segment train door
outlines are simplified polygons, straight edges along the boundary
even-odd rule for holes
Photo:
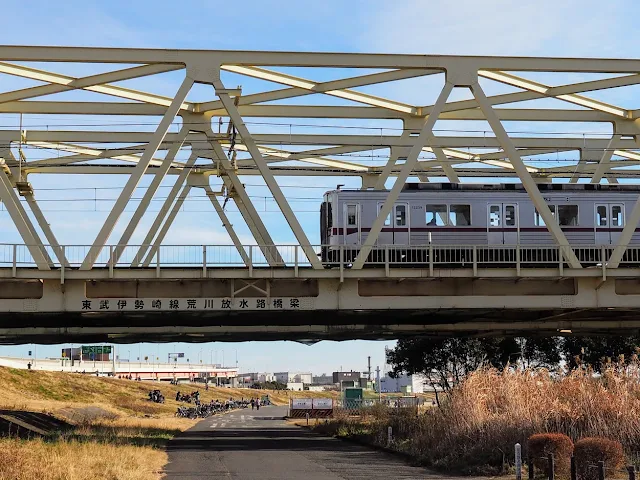
[[[383,225],[382,229],[376,241],[376,245],[384,246],[385,245],[393,245],[393,228],[391,220],[393,213],[392,211],[386,218]],[[384,203],[379,201],[377,211],[379,215]]]
[[[343,227],[344,237],[343,245],[361,245],[361,211],[360,204],[356,203],[348,203],[344,205],[344,213],[343,217],[344,223]]]
[[[595,204],[595,241],[596,245],[603,245],[616,244],[621,234],[622,228],[624,225],[624,204]]]
[[[488,244],[494,244],[517,245],[519,242],[519,225],[518,204],[512,203],[490,203],[487,209],[487,222]]]
[[[409,205],[406,203],[398,203],[394,205],[394,217],[393,240],[393,245],[409,245],[410,234],[409,221]]]

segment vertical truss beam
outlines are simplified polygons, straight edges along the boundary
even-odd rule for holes
[[[152,225],[148,231],[131,264],[131,267],[138,267],[152,243],[154,238],[170,210],[171,206],[179,193],[182,186],[191,172],[191,168],[194,164],[198,157],[198,152],[192,152],[183,169],[180,173],[163,204],[156,216]]]
[[[581,268],[581,265],[572,249],[571,249],[567,239],[543,198],[535,182],[531,176],[525,165],[481,87],[477,81],[470,85],[471,92],[474,96],[501,146],[508,156],[525,189],[532,201],[535,207],[542,217],[549,231],[558,245],[563,250],[564,257],[572,268]]]
[[[183,125],[177,136],[177,140],[173,144],[167,152],[165,157],[160,166],[154,172],[153,179],[129,222],[115,248],[110,262],[115,266],[125,249],[130,239],[143,216],[146,212],[158,188],[169,170],[189,131],[188,125]]]
[[[50,270],[51,260],[47,254],[42,243],[20,203],[20,201],[15,192],[7,175],[0,164],[0,200],[4,203],[13,222],[26,245],[36,265],[39,270]]]
[[[446,81],[444,86],[432,110],[426,119],[418,136],[388,195],[373,224],[365,242],[352,266],[353,269],[361,269],[365,262],[382,229],[385,220],[390,213],[408,177],[418,162],[419,155],[428,140],[439,115],[443,108],[455,84]]]
[[[143,267],[148,267],[156,254],[168,231],[171,226],[190,191],[193,186],[186,184],[183,188],[161,229],[148,252],[143,262]]]
[[[204,189],[228,234],[232,240],[245,265],[248,267],[251,261],[230,222],[223,209],[220,205],[215,194],[210,186],[205,186]]]
[[[164,115],[157,129],[151,138],[134,170],[113,207],[81,266],[80,270],[91,270],[100,252],[104,246],[117,222],[123,212],[138,184],[147,169],[149,163],[157,151],[165,137],[175,117],[192,86],[195,81],[187,75]]]
[[[213,133],[209,132],[210,137],[209,142],[217,159],[221,164],[226,175],[222,177],[226,187],[233,190],[237,196],[234,199],[238,208],[254,238],[260,247],[263,254],[267,262],[271,267],[276,266],[284,266],[284,261],[276,248],[270,235],[249,197],[243,185],[227,157],[218,141],[213,138]]]
[[[234,124],[244,143],[261,173],[265,182],[294,234],[298,242],[308,259],[314,269],[322,269],[323,267],[316,253],[313,249],[308,239],[289,204],[283,194],[259,149],[255,143],[238,111],[237,107],[231,99],[225,88],[223,83],[218,79],[213,81],[216,94],[217,94]]]

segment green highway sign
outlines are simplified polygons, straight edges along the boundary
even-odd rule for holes
[[[101,354],[109,354],[113,351],[111,346],[84,346],[84,345],[80,348],[82,348],[82,354],[85,355],[96,354],[94,355]]]

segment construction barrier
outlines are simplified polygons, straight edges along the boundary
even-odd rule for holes
[[[334,407],[334,403],[333,399],[323,398],[314,399],[310,398],[303,399],[290,399],[289,418],[306,418],[307,414],[311,418],[325,418],[333,415]]]

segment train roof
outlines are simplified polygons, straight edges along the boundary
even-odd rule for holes
[[[402,190],[403,193],[427,191],[518,191],[525,192],[524,186],[520,183],[487,184],[471,183],[406,183]],[[636,184],[577,184],[555,183],[537,183],[540,192],[560,192],[565,191],[578,192],[582,191],[587,192],[640,192],[640,185]],[[326,193],[339,192],[356,192],[373,191],[371,190],[348,189],[332,190]],[[377,190],[378,192],[389,190]]]

